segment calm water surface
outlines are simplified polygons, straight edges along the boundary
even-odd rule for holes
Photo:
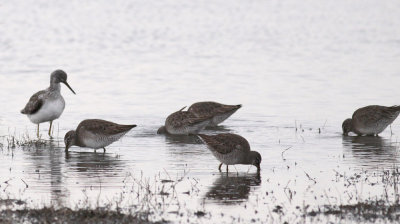
[[[229,221],[235,216],[248,221],[254,218],[264,220],[271,216],[274,206],[282,205],[288,213],[307,203],[315,206],[338,202],[332,196],[345,197],[347,189],[340,183],[334,181],[336,173],[365,171],[380,172],[396,167],[400,160],[398,142],[400,127],[398,120],[377,138],[341,137],[341,123],[357,108],[370,104],[391,105],[400,104],[400,3],[396,1],[268,1],[132,1],[116,0],[111,4],[107,1],[31,1],[8,1],[0,3],[0,139],[4,146],[0,153],[0,183],[1,197],[28,199],[33,205],[50,204],[73,207],[85,200],[95,203],[99,201],[109,201],[126,187],[126,177],[130,175],[152,178],[156,175],[179,177],[186,173],[185,180],[176,186],[178,194],[188,209],[205,211],[213,217],[214,222]],[[218,162],[195,137],[176,137],[157,135],[156,131],[169,114],[183,107],[202,100],[212,100],[229,104],[243,104],[242,108],[218,128],[203,133],[237,133],[248,139],[253,150],[259,151],[263,157],[261,177],[257,177],[255,168],[241,165],[230,168],[229,174],[217,172]],[[68,79],[77,96],[62,85],[62,92],[67,105],[62,117],[55,122],[55,137],[45,146],[7,149],[7,136],[35,135],[35,125],[19,112],[33,93],[48,86],[50,72],[60,67],[69,74]],[[91,150],[73,147],[67,156],[64,152],[63,136],[67,131],[76,127],[80,121],[88,118],[100,118],[120,123],[139,125],[120,141],[109,146],[106,153],[95,153]],[[362,196],[381,195],[381,189],[376,186],[362,186]],[[48,124],[41,124],[42,138],[47,139]],[[193,188],[194,181],[198,190],[194,195],[183,194]],[[296,193],[288,197],[288,188]]]

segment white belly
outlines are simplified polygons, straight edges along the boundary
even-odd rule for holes
[[[126,132],[117,134],[115,135],[108,136],[102,135],[96,135],[89,133],[91,132],[86,132],[86,136],[81,139],[81,140],[85,147],[91,148],[94,149],[98,149],[103,148],[118,140],[124,135],[126,134]]]
[[[28,116],[31,122],[37,124],[45,122],[52,121],[59,118],[63,111],[65,107],[65,102],[63,98],[59,98],[56,100],[46,100],[43,106],[35,114],[29,115]]]
[[[387,126],[388,125],[377,125],[376,127],[358,128],[358,131],[363,134],[368,135],[374,135],[379,134],[384,131]]]
[[[218,153],[211,149],[212,154],[222,163],[226,164],[227,165],[231,165],[240,164],[241,158],[243,156],[240,152],[236,151],[230,152],[232,153],[224,154]]]
[[[224,121],[228,118],[235,112],[237,111],[232,111],[230,112],[219,115],[217,115],[212,118],[212,123],[208,126],[216,126]]]
[[[113,141],[102,140],[94,139],[86,139],[84,140],[83,141],[84,145],[89,148],[95,149],[99,149],[107,146],[111,144]]]

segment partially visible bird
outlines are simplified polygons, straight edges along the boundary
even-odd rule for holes
[[[260,164],[262,159],[260,154],[256,151],[251,151],[250,146],[247,140],[241,136],[234,134],[226,133],[224,134],[212,135],[198,134],[199,138],[207,145],[209,149],[216,158],[221,162],[218,168],[221,171],[222,164],[226,164],[226,170],[228,173],[228,165],[243,164],[253,165],[257,167],[257,172],[260,172]]]
[[[75,94],[74,90],[70,87],[67,81],[67,75],[64,71],[60,70],[56,70],[51,73],[50,80],[50,87],[44,90],[42,90],[32,95],[25,107],[25,108],[21,110],[21,113],[27,115],[31,122],[37,124],[37,136],[39,139],[39,124],[45,122],[50,122],[49,132],[48,133],[51,137],[51,129],[53,120],[58,119],[62,113],[65,107],[65,102],[60,92],[61,88],[60,83],[64,84]]]
[[[74,145],[82,147],[86,147],[94,149],[98,149],[103,148],[104,152],[106,151],[105,147],[118,140],[133,128],[137,125],[124,125],[118,124],[108,121],[97,119],[88,119],[81,122],[76,129],[71,131],[67,132],[64,138],[65,148],[66,153],[70,147]]]
[[[194,113],[196,116],[201,117],[206,117],[211,116],[212,118],[210,124],[207,126],[212,126],[210,127],[216,126],[221,123],[228,118],[240,108],[243,106],[241,104],[235,105],[228,105],[222,104],[215,102],[210,101],[206,101],[204,102],[198,102],[193,104],[189,107],[188,111]]]
[[[343,135],[348,135],[349,132],[353,132],[358,135],[371,135],[369,136],[377,135],[380,133],[397,118],[400,112],[400,106],[394,106],[388,107],[384,106],[372,105],[357,109],[353,114],[351,119],[346,119],[342,124]]]
[[[176,112],[175,112],[168,116],[165,122],[165,125],[160,127],[157,132],[159,134],[185,135],[192,134],[197,134],[202,130],[209,124],[212,117],[211,116],[203,117],[199,117],[192,113],[193,112],[183,111],[186,107],[183,108]]]

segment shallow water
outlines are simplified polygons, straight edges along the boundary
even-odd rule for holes
[[[246,220],[256,219],[265,220],[272,215],[273,206],[282,205],[289,212],[304,204],[321,205],[334,202],[325,195],[344,196],[347,189],[340,183],[334,181],[336,173],[365,171],[378,172],[396,167],[399,159],[398,150],[399,120],[377,137],[341,137],[341,123],[357,108],[371,104],[390,105],[399,104],[400,87],[400,3],[396,1],[293,1],[184,1],[128,1],[118,0],[110,4],[106,1],[90,1],[83,5],[80,1],[12,1],[0,3],[0,134],[4,146],[0,154],[0,187],[3,197],[31,199],[33,205],[46,204],[73,206],[85,200],[95,203],[99,200],[106,201],[123,190],[126,185],[123,181],[131,174],[151,178],[158,174],[185,177],[196,181],[197,195],[182,194],[194,187],[187,180],[177,185],[181,198],[189,209],[206,211],[217,222],[237,217]],[[255,167],[241,166],[230,167],[229,174],[217,172],[218,162],[195,137],[177,137],[157,135],[156,131],[167,115],[183,107],[202,100],[212,100],[228,104],[243,104],[242,108],[216,129],[204,130],[207,134],[231,132],[244,136],[263,157],[261,177],[255,176]],[[50,72],[59,67],[68,73],[68,81],[78,95],[74,95],[62,85],[62,92],[67,104],[64,114],[55,123],[54,138],[44,147],[21,147],[7,149],[6,139],[13,135],[19,138],[24,135],[35,136],[35,125],[19,112],[33,93],[48,86]],[[101,118],[119,123],[139,125],[121,140],[108,147],[106,153],[73,147],[68,155],[64,153],[63,135],[76,127],[80,121],[88,118]],[[364,186],[361,196],[381,195],[379,185]],[[47,139],[48,124],[41,124],[42,138]],[[286,195],[289,188],[297,193],[290,199]]]

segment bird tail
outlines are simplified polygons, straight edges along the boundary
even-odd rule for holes
[[[237,104],[239,105],[229,105],[228,107],[230,111],[234,112],[241,108],[242,106],[242,104]]]
[[[184,110],[187,106],[185,106],[179,110],[177,111],[181,111]]]
[[[126,130],[130,130],[138,125],[133,124],[131,125],[123,125]]]
[[[197,134],[197,135],[201,141],[205,144],[207,144],[207,141],[208,135],[202,134]]]
[[[397,111],[400,111],[400,105],[395,105],[391,107],[393,109]]]

